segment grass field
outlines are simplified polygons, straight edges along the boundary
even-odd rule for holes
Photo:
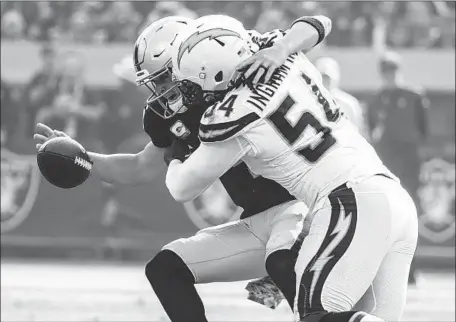
[[[91,264],[67,263],[46,263],[7,261],[2,259],[1,270],[1,321],[169,321],[143,275],[143,267],[139,265]],[[283,303],[274,311],[246,300],[245,282],[237,283],[219,283],[201,286],[199,290],[207,309],[209,321],[293,321],[287,306]],[[455,280],[454,273],[429,273],[424,274],[419,288],[410,288],[404,321],[455,321]]]

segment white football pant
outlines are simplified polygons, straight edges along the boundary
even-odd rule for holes
[[[268,275],[265,268],[265,260],[272,252],[283,249],[290,249],[295,243],[297,236],[301,233],[303,220],[309,210],[304,203],[294,200],[271,208],[254,216],[201,230],[191,237],[178,239],[164,246],[163,249],[168,249],[179,255],[193,273],[196,283],[227,282],[260,278]]]
[[[331,312],[350,311],[371,285],[376,304],[373,314],[387,321],[399,321],[404,310],[410,265],[416,249],[418,233],[417,212],[412,199],[399,183],[381,175],[376,175],[360,183],[337,188],[313,210],[306,220],[311,220],[310,232],[304,240],[298,257],[295,269],[297,277],[297,295],[295,299],[295,317],[298,321],[306,314],[323,310]]]

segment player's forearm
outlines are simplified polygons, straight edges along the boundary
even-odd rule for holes
[[[202,142],[199,148],[190,155],[183,163],[177,159],[170,162],[166,176],[166,184],[168,189],[175,200],[179,202],[187,202],[193,200],[202,193],[229,169],[235,164],[250,150],[251,146],[243,147],[236,138],[222,142],[218,142],[215,144],[206,144]]]
[[[287,32],[285,36],[277,41],[273,46],[280,46],[289,54],[291,54],[302,51],[306,52],[313,48],[326,38],[329,33],[330,33],[332,24],[331,19],[325,16],[306,16],[300,18],[295,21]]]
[[[121,185],[132,185],[143,184],[152,181],[164,169],[163,160],[159,159],[157,154],[156,162],[149,162],[147,165],[142,162],[139,154],[114,154],[108,155],[89,152],[89,156],[93,162],[92,174],[100,180],[109,183]]]
[[[166,185],[172,197],[177,201],[182,203],[190,201],[194,199],[199,195],[207,188],[206,185],[201,185],[202,182],[193,176],[191,171],[187,171],[189,168],[180,161],[176,159],[171,161],[169,165],[168,170],[166,176]]]
[[[135,154],[116,154],[108,155],[89,152],[89,156],[93,162],[92,174],[100,180],[106,182],[114,184],[126,184],[126,185],[138,183],[140,177],[137,157]]]

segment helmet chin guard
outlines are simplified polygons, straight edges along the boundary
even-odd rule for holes
[[[183,97],[179,96],[178,98],[172,101],[164,98],[163,95],[157,96],[151,94],[146,102],[147,106],[157,115],[164,119],[169,119],[180,113],[184,113],[187,109],[183,103]]]
[[[178,86],[183,98],[184,105],[191,106],[195,105],[208,107],[223,99],[229,90],[230,89],[219,91],[204,91],[199,84],[189,80],[184,80],[177,82],[177,86]]]

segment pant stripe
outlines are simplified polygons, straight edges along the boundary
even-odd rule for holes
[[[350,318],[349,322],[360,322],[366,315],[366,313],[362,312],[358,312],[356,313]]]
[[[342,185],[334,190],[328,197],[331,205],[331,213],[329,225],[327,232],[319,249],[306,268],[301,279],[298,297],[298,310],[301,320],[305,315],[324,310],[321,300],[321,297],[324,284],[331,271],[350,246],[352,240],[355,232],[357,220],[357,207],[355,195],[352,189],[346,187],[346,185]]]

